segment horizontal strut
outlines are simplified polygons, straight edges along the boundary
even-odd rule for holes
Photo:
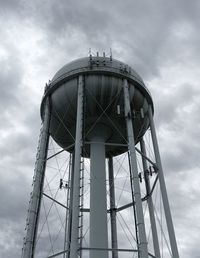
[[[47,257],[47,258],[51,258],[56,257],[62,254],[69,252],[68,250],[65,250],[60,252]]]
[[[142,151],[141,151],[136,147],[135,146],[135,150],[140,154],[148,161],[149,161],[149,163],[156,167],[158,169],[157,165],[155,164],[157,163],[155,163],[148,158],[147,156],[142,153]]]
[[[125,209],[133,206],[134,204],[135,206],[135,202],[130,202],[132,203],[129,203],[118,208],[116,208],[116,212],[118,212]],[[146,201],[147,197],[146,199],[146,196],[141,199],[142,201]]]
[[[47,158],[46,160],[48,160],[56,156],[65,151],[66,151],[74,146],[74,144],[71,144],[71,145],[61,150]]]
[[[89,141],[85,141],[84,144],[88,145],[93,143],[97,144],[96,143],[98,144],[99,143],[109,146],[119,146],[125,147],[129,146],[126,144],[122,144],[114,143],[107,142],[101,143],[103,142]]]
[[[44,193],[43,194],[43,195],[53,201],[66,209],[70,209],[68,207],[56,200],[48,195]],[[88,208],[80,208],[80,211],[83,212],[90,212],[90,209]]]
[[[43,192],[43,195],[56,203],[67,209],[69,209],[69,208],[56,200]]]
[[[136,249],[130,249],[114,248],[95,248],[83,247],[79,249],[84,250],[91,250],[106,251],[104,250],[111,251],[126,252],[138,252],[138,250]],[[150,253],[148,253],[149,256],[153,258],[157,258],[155,256]]]
[[[113,248],[94,248],[90,247],[92,248],[88,247],[83,247],[79,249],[84,250],[92,250],[103,251],[107,250],[105,251],[111,251],[126,252],[138,252],[138,250],[136,249],[127,249]]]
[[[107,248],[95,248],[83,247],[78,250],[91,250],[106,251],[104,250],[111,251],[126,252],[138,252],[138,250],[136,249],[121,249],[117,248],[119,249]],[[68,252],[68,250],[63,250],[65,251],[62,251],[53,255],[46,257],[48,258],[52,258],[56,257],[60,255]],[[150,253],[148,253],[149,256],[153,258],[157,258],[155,256]]]

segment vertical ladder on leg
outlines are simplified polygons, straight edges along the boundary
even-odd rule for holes
[[[77,107],[76,128],[75,146],[74,151],[74,164],[73,187],[72,208],[72,222],[71,233],[70,254],[70,258],[78,258],[79,253],[78,252],[80,247],[79,246],[79,241],[78,243],[79,236],[80,204],[80,180],[81,160],[83,144],[83,108],[84,86],[84,77],[81,75],[79,75],[78,82],[78,86]]]
[[[64,250],[67,250],[69,246],[68,240],[69,241],[67,234],[68,232],[68,227],[70,227],[70,221],[69,223],[70,215],[70,203],[71,181],[72,165],[72,154],[70,154],[69,167],[68,181],[67,192],[67,197],[66,208],[67,206],[66,213],[65,230],[64,246]],[[68,257],[68,253],[64,253],[63,258],[67,258]]]
[[[81,247],[82,249],[83,233],[83,211],[84,195],[84,159],[83,157],[81,161],[80,172],[80,207],[79,224],[79,244],[80,250],[79,254],[80,258],[82,258],[82,252]]]
[[[130,160],[130,156],[128,151],[129,171],[130,169],[130,178],[131,192],[133,204],[134,220],[135,224],[136,240],[137,248],[139,251],[139,241],[138,228],[138,224],[136,212],[135,201],[134,193],[133,184],[133,178],[131,169]],[[139,253],[138,254],[139,256]]]
[[[29,214],[31,211],[31,204],[33,197],[33,190],[32,190],[30,194],[30,198],[28,208],[26,222],[25,230],[26,232],[30,223]],[[37,150],[35,165],[35,167],[37,166],[37,162],[39,158],[40,147],[39,146],[41,145],[42,129],[41,127],[40,131],[38,143]],[[23,244],[22,253],[21,257],[23,257],[23,253],[26,243],[26,237],[24,237],[23,240]],[[36,173],[34,173],[32,184],[32,189],[33,189],[35,180]],[[35,170],[34,172],[36,172]]]

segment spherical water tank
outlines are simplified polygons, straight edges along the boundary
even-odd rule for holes
[[[95,129],[100,128],[105,129],[108,135],[106,139],[106,157],[115,156],[127,151],[127,138],[124,110],[123,79],[127,79],[130,87],[130,94],[131,110],[129,115],[133,122],[135,141],[136,144],[149,127],[149,121],[147,115],[148,105],[153,105],[152,99],[141,77],[129,66],[117,60],[106,57],[91,57],[91,56],[75,60],[65,65],[56,73],[52,80],[46,88],[41,107],[41,115],[43,118],[44,105],[46,97],[49,96],[51,109],[50,134],[53,138],[61,147],[65,148],[73,146],[67,150],[72,152],[74,148],[73,145],[75,137],[76,126],[77,104],[78,77],[83,74],[84,87],[83,110],[83,141],[85,142],[83,150],[83,156],[90,157],[90,152],[89,143],[91,133],[95,134]]]

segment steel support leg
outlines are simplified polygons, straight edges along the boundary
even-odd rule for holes
[[[64,245],[64,250],[68,250],[68,252],[67,252],[63,254],[63,258],[69,258],[69,250],[70,246],[71,238],[71,227],[72,209],[72,201],[73,183],[73,168],[74,154],[70,154],[69,169],[68,183],[67,196],[67,204],[66,215],[65,228]]]
[[[70,153],[69,162],[68,178],[68,183],[67,196],[67,200],[66,204],[67,210],[66,208],[65,223],[65,227],[64,242],[64,250],[67,250],[67,236],[69,221],[69,214],[70,214],[69,210],[69,206],[70,202],[69,201],[70,197],[69,199],[70,192],[69,185],[71,181],[71,162],[72,156]],[[63,255],[63,258],[67,258],[67,254],[65,252]]]
[[[137,224],[139,236],[139,257],[142,258],[148,258],[148,254],[147,243],[145,228],[143,211],[140,188],[138,172],[136,154],[135,147],[134,134],[132,120],[130,103],[129,88],[128,83],[126,79],[125,78],[123,82],[124,94],[124,98],[125,114],[127,130],[128,145],[130,153],[130,163],[132,176],[134,192],[135,204],[136,208]]]
[[[111,226],[111,235],[112,249],[119,249],[118,248],[117,237],[117,233],[116,216],[115,198],[114,175],[113,172],[113,159],[111,158],[108,159],[109,178],[110,199],[110,208]],[[112,252],[112,258],[118,258],[118,252],[115,250],[113,251]]]
[[[154,122],[152,113],[152,109],[150,105],[149,107],[149,109],[148,114],[149,112],[150,126],[152,139],[154,150],[156,162],[158,169],[158,177],[159,179],[161,192],[165,214],[167,227],[170,241],[171,249],[173,257],[174,258],[179,258],[179,255],[176,241],[174,229],[172,219],[169,203],[167,193],[164,176],[162,166],[159,150],[158,145],[157,139]]]
[[[50,120],[49,101],[48,97],[45,104],[45,108],[43,122],[41,130],[36,159],[34,177],[33,186],[33,190],[31,196],[28,213],[27,224],[27,229],[24,246],[22,252],[22,258],[33,258],[35,249],[36,240],[38,225],[41,203],[43,188],[45,172],[46,164],[46,160],[48,148],[49,138],[49,124]]]
[[[83,77],[81,74],[78,79],[78,90],[77,109],[77,113],[76,130],[75,147],[74,168],[74,172],[73,193],[72,214],[72,220],[71,237],[70,254],[70,258],[78,258],[79,240],[78,242],[79,232],[79,225],[80,203],[80,167],[81,163],[82,141],[82,137],[83,115]]]
[[[148,205],[150,219],[152,232],[153,242],[154,249],[155,255],[156,258],[161,258],[159,244],[158,236],[157,231],[155,217],[154,212],[154,208],[153,204],[152,197],[150,194],[151,190],[151,186],[150,185],[148,172],[147,162],[144,156],[146,156],[146,152],[145,143],[143,139],[140,142],[141,150],[144,155],[143,157],[142,155],[142,161],[143,165],[145,182],[147,195],[148,197],[147,201]]]
[[[105,156],[105,148],[104,141],[105,141],[103,137],[97,137],[92,138],[93,143],[91,143],[90,150],[91,167],[90,169],[91,173],[90,180],[90,247],[95,249],[96,248],[103,248],[108,249],[108,241],[107,218],[107,212],[106,189],[106,179]],[[90,258],[108,258],[108,251],[90,250]]]
[[[72,214],[73,198],[73,190],[74,174],[74,152],[72,155],[72,161],[71,176],[70,189],[70,193],[69,210],[69,217],[67,227],[66,245],[66,250],[68,250],[68,252],[66,254],[66,258],[69,258],[70,256],[70,250],[71,236],[72,220]]]

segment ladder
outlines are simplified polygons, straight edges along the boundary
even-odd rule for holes
[[[80,193],[79,198],[80,196],[79,213],[79,239],[78,237],[79,242],[79,246],[80,250],[79,254],[80,258],[82,258],[82,252],[81,247],[82,249],[83,235],[83,213],[84,197],[84,158],[81,159],[80,170]]]
[[[26,232],[28,229],[28,227],[30,223],[30,213],[34,211],[31,210],[31,206],[33,197],[33,191],[36,175],[36,170],[37,164],[39,157],[40,147],[39,147],[41,144],[43,130],[44,129],[40,128],[39,140],[38,141],[37,151],[35,165],[34,174],[32,184],[32,190],[30,194],[30,199],[29,201],[27,214],[25,230]],[[26,235],[23,239],[23,242],[22,253],[21,257],[23,257],[23,252],[26,247],[27,241],[33,241],[33,239],[27,239],[27,237]],[[39,215],[37,214],[36,214],[37,216]],[[36,235],[33,236],[36,237]],[[39,206],[39,201],[38,204]],[[36,219],[37,221],[37,218]]]
[[[67,193],[67,197],[66,208],[67,206],[66,213],[65,229],[64,246],[64,250],[68,250],[69,246],[69,236],[67,235],[69,230],[68,227],[70,227],[70,199],[71,185],[72,180],[71,182],[71,180],[72,168],[73,170],[72,165],[73,167],[72,160],[72,154],[70,154],[69,167],[68,182]],[[67,258],[69,255],[69,253],[64,253],[63,258]]]
[[[130,155],[128,151],[128,161],[129,163],[130,177],[131,192],[133,204],[134,219],[135,225],[136,238],[137,248],[139,251],[139,239],[138,224],[136,212],[135,201],[135,199],[133,185],[133,178],[131,168],[130,159]],[[138,258],[140,254],[139,253],[138,251]]]

